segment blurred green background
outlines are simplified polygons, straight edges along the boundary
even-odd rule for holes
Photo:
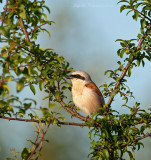
[[[119,38],[124,39],[129,39],[136,38],[139,31],[139,22],[133,21],[131,15],[127,16],[119,11],[120,5],[117,5],[117,0],[62,0],[46,0],[46,5],[51,9],[51,13],[47,18],[56,22],[51,26],[44,26],[51,32],[51,40],[44,32],[39,37],[37,43],[40,43],[42,48],[51,48],[60,55],[64,56],[65,58],[75,70],[84,70],[90,74],[94,82],[99,86],[104,82],[109,82],[108,76],[104,76],[104,72],[108,69],[115,69],[117,66],[116,62],[120,59],[117,56],[116,52],[120,46],[115,40]],[[55,126],[51,126],[46,136],[50,143],[45,143],[42,152],[40,160],[88,160],[88,158],[90,143],[88,136],[89,129],[72,126],[63,126],[59,128]],[[34,139],[34,133],[35,127],[30,123],[4,120],[0,119],[0,160],[3,160],[8,157],[12,156],[10,149],[15,148],[16,152],[21,152],[24,147],[31,146],[27,139]],[[146,63],[145,67],[134,68],[131,77],[127,82],[135,96],[135,100],[130,99],[129,105],[133,105],[135,101],[140,102],[142,108],[149,108],[151,103],[150,93],[151,85],[150,81],[151,77],[150,71],[151,63],[147,62]],[[150,160],[151,154],[150,149],[151,145],[151,141],[149,138],[144,140],[145,147],[136,153],[136,160]],[[46,94],[37,90],[36,97],[27,89],[24,89],[19,95],[21,99],[27,96],[36,99],[41,107],[47,105],[47,101],[39,100]],[[119,108],[120,104],[117,97],[115,100],[113,107],[122,113],[126,112],[123,108]],[[71,120],[69,114],[62,109],[61,112],[66,115],[67,121]],[[13,82],[10,86],[12,94],[15,92],[15,87]],[[5,3],[5,2],[0,6],[0,11]],[[67,96],[71,99],[71,93]],[[80,120],[74,119],[75,122]],[[0,44],[1,47],[4,44]]]

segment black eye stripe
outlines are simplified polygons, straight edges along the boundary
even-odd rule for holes
[[[85,80],[85,77],[82,76],[78,74],[74,74],[76,75],[71,75],[71,77],[83,80]]]

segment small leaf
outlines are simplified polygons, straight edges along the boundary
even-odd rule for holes
[[[42,91],[42,90],[44,86],[44,81],[40,81],[39,83],[39,87],[41,91]]]
[[[26,19],[26,10],[24,9],[24,5],[22,3],[19,7],[20,11],[19,16],[24,19]]]
[[[126,10],[126,5],[122,5],[120,8],[120,12],[122,12],[125,8]]]
[[[16,85],[17,92],[20,92],[24,87],[24,82],[21,80],[19,80]]]
[[[110,159],[109,158],[109,154],[108,149],[103,149],[103,154],[106,160]]]
[[[49,108],[51,108],[55,106],[55,104],[51,103],[49,103]]]
[[[137,59],[137,65],[139,68],[140,64],[140,60]]]
[[[21,154],[21,156],[23,160],[27,160],[28,158],[31,153],[31,152],[30,148],[24,148]]]
[[[34,95],[35,95],[35,89],[34,84],[33,86],[31,83],[30,88]]]
[[[132,68],[129,68],[128,71],[128,76],[130,77],[131,76],[131,72]]]
[[[9,94],[9,87],[6,85],[2,85],[3,89],[7,90]]]

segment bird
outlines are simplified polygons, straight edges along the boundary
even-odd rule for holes
[[[102,108],[105,103],[104,99],[102,94],[96,85],[91,79],[90,75],[87,72],[79,70],[74,72],[71,75],[67,76],[67,79],[70,79],[72,83],[72,96],[74,104],[88,116],[86,117],[88,117],[93,114],[99,111],[99,109],[101,106]]]

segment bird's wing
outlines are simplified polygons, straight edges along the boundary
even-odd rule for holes
[[[92,82],[91,83],[85,84],[85,86],[92,89],[102,98],[103,97],[100,91],[96,85]]]

